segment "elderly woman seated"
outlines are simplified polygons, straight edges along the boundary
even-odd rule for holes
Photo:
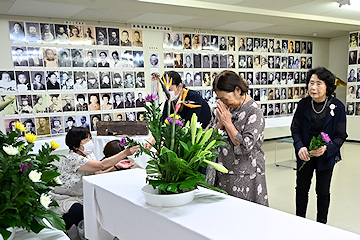
[[[59,206],[54,210],[63,215],[63,218],[66,224],[66,229],[69,230],[74,223],[78,227],[79,222],[83,220],[83,188],[82,177],[94,173],[99,173],[113,171],[117,169],[126,169],[131,167],[135,164],[130,162],[130,160],[124,160],[130,155],[134,154],[141,147],[137,146],[123,150],[112,156],[104,159],[101,161],[97,161],[93,151],[94,145],[92,141],[91,135],[88,129],[80,127],[74,127],[67,133],[65,141],[70,150],[64,159],[61,160],[58,171],[61,174],[60,179],[63,186],[55,187],[52,194],[54,199],[58,202]]]

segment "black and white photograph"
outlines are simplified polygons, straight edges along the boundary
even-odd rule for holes
[[[119,46],[120,44],[120,40],[119,29],[117,28],[108,28],[109,44],[111,46]]]
[[[171,35],[171,33],[169,32],[164,32],[163,44],[163,48],[166,49],[171,49],[173,46],[173,41]],[[182,44],[181,47],[182,49]],[[181,39],[182,41],[182,38]]]
[[[358,46],[358,32],[352,32],[354,33],[350,33],[349,38],[349,48],[354,48]]]
[[[64,90],[73,90],[74,88],[74,83],[73,72],[71,71],[60,71],[60,79],[61,89]]]
[[[267,72],[261,72],[260,84],[263,85],[267,85]]]
[[[125,71],[124,70],[123,75],[124,88],[134,88],[135,84],[134,83],[134,72]]]
[[[272,85],[279,85],[280,83],[281,77],[281,73],[279,72],[275,72],[274,77],[274,82],[273,80]]]
[[[60,85],[59,72],[57,71],[47,71],[46,74],[46,82],[47,90],[60,90]]]
[[[142,31],[140,30],[132,30],[132,46],[135,47],[143,47],[143,42]]]
[[[209,35],[202,35],[202,50],[211,50],[211,40]]]
[[[48,97],[48,109],[50,113],[62,112],[62,110],[61,99],[60,94],[49,94]]]
[[[183,68],[183,53],[178,52],[174,52],[174,67],[177,68]]]
[[[101,122],[101,114],[92,114],[90,115],[91,125],[91,131],[97,131],[97,124],[100,120]]]
[[[209,103],[212,93],[211,94],[211,89],[205,89],[207,90],[202,90],[202,96],[205,101]]]
[[[215,35],[211,35],[211,48],[210,50],[214,51],[218,51],[219,49],[219,36]]]
[[[55,41],[55,32],[54,25],[49,23],[40,23],[41,35],[41,40],[45,43],[54,43]]]
[[[112,80],[113,78],[112,87],[113,89],[122,88],[123,88],[122,73],[123,72],[112,72]]]
[[[30,133],[36,134],[35,119],[36,118],[21,118],[20,121],[21,122],[23,123],[27,131],[32,132]]]
[[[136,113],[134,112],[127,112],[125,113],[126,117],[126,121],[136,121]]]
[[[48,111],[48,103],[46,94],[39,94],[37,95],[32,95],[33,105],[33,107],[34,113],[39,114],[43,113],[47,113]]]
[[[173,52],[164,52],[164,68],[174,68],[174,63]]]
[[[82,26],[80,25],[69,25],[69,39],[70,43],[75,44],[81,44],[83,41],[82,36],[83,38]]]
[[[111,89],[111,76],[110,72],[99,72],[100,85],[100,89]]]
[[[98,56],[98,64],[97,64],[99,68],[108,68],[110,67],[109,60],[109,56],[108,58],[109,52],[109,50],[97,50]]]
[[[312,51],[313,47],[313,42],[307,42],[307,54],[312,54],[313,53],[313,49]]]
[[[134,67],[133,62],[133,51],[131,50],[121,50],[121,64],[122,68],[132,68]]]
[[[87,73],[86,71],[87,77],[87,89],[99,89],[100,83],[99,85],[99,81],[98,72],[94,71],[88,71]]]
[[[360,85],[357,85],[356,92],[356,99],[360,99]]]
[[[195,50],[201,50],[202,46],[202,42],[201,35],[199,34],[193,34],[192,37],[192,49]],[[175,41],[174,44],[175,46]]]
[[[281,53],[288,53],[288,40],[282,40],[282,46]]]
[[[50,117],[51,134],[52,135],[56,135],[64,133],[64,129],[63,118],[59,116],[55,116],[57,117]]]
[[[84,67],[84,50],[82,49],[71,49],[72,62],[72,66],[75,67]]]
[[[58,62],[58,66],[61,67],[71,67],[72,65],[71,57],[71,53],[70,49],[66,48],[58,48],[57,50]]]
[[[264,102],[267,101],[268,101],[268,95],[267,88],[261,88],[260,91],[260,101]]]
[[[89,26],[83,26],[83,33],[84,31],[83,38],[83,43],[86,45],[95,45],[96,42],[95,41],[96,35],[95,37],[96,32],[95,31],[95,27]]]
[[[30,22],[26,22],[25,25],[26,41],[30,43],[39,43],[41,42],[40,31],[40,27],[39,23]]]
[[[287,98],[289,99],[293,99],[293,87],[288,87],[288,91]]]
[[[253,75],[253,85],[260,85],[261,83],[261,72],[254,72]]]
[[[253,85],[254,81],[253,74],[253,72],[247,72],[246,75],[246,81],[248,85]]]
[[[360,102],[356,102],[356,103],[355,107],[356,106],[355,110],[355,114],[356,116],[360,116]]]
[[[135,108],[135,96],[134,92],[126,92],[124,93],[125,97],[125,103],[124,101],[125,108]]]
[[[281,40],[282,39],[276,38],[274,40],[274,52],[277,53],[281,53],[282,49],[282,45]]]
[[[267,75],[267,83],[268,85],[272,85],[274,81],[274,72],[268,72]]]
[[[9,21],[10,39],[13,42],[25,42],[25,33],[24,22],[10,21]]]
[[[16,71],[15,73],[16,77],[17,91],[20,92],[26,92],[30,90],[31,90],[30,78],[29,71]]]
[[[192,49],[191,34],[184,34],[183,37],[183,49],[190,50]]]
[[[88,111],[88,101],[87,94],[75,94],[75,99],[76,99],[75,103],[75,107],[77,112],[82,111]]]
[[[130,33],[131,30],[127,29],[120,29],[121,35],[121,46],[129,47],[132,46],[132,41]]]
[[[19,114],[33,114],[34,112],[33,108],[31,95],[17,95],[18,109]]]
[[[280,85],[286,85],[287,83],[287,72],[281,72],[281,76]]]
[[[108,38],[108,36],[107,31],[105,27],[95,27],[96,35],[96,45],[109,45]]]
[[[96,50],[94,49],[86,49],[85,51],[84,49],[85,61],[85,67],[90,68],[97,67],[96,52]]]
[[[295,53],[301,53],[300,42],[301,41],[295,41]]]
[[[346,107],[346,114],[348,115],[352,115],[350,116],[354,115],[355,103],[353,102],[347,102]]]
[[[268,39],[264,38],[261,38],[261,44],[260,51],[263,52],[268,52]]]
[[[41,48],[39,47],[27,47],[28,58],[28,62],[30,67],[43,67],[43,53]]]
[[[238,37],[239,45],[238,51],[239,50],[240,51],[246,51],[245,37]]]
[[[75,101],[74,94],[70,94],[71,93],[67,94],[61,94],[61,98],[62,108],[63,112],[71,112],[75,111]]]
[[[183,68],[193,68],[193,54],[191,53],[184,53],[184,61]]]
[[[18,110],[17,101],[12,101],[7,107],[6,106],[2,112],[4,116],[10,115],[14,115],[18,113]],[[6,102],[15,98],[17,97],[14,95],[1,95],[1,102]]]
[[[77,127],[82,127],[87,128],[90,132],[90,116],[88,115],[77,115],[76,117]]]
[[[79,91],[83,91],[87,90],[87,84],[86,80],[85,73],[84,71],[74,71],[74,79],[75,81],[74,86],[74,90]]]
[[[294,72],[288,72],[287,77],[287,84],[289,85],[293,85],[295,83],[294,80]]]
[[[56,48],[43,48],[42,47],[43,51],[44,67],[48,67],[47,68],[51,67],[53,68],[58,67],[58,63]]]
[[[42,116],[40,117],[36,117],[35,120],[36,129],[37,135],[41,136],[42,135],[49,135],[50,133],[50,122],[49,117]]]
[[[249,37],[247,37],[246,40],[246,51],[253,51],[253,38]]]
[[[245,55],[240,55],[238,56],[239,60],[238,59],[239,63],[239,68],[247,68],[247,62],[246,58],[247,59]],[[252,62],[252,55],[249,55],[249,56],[251,59],[251,64]]]
[[[262,111],[264,117],[268,116],[267,115],[267,104],[261,104],[260,107]]]
[[[276,69],[280,69],[281,65],[281,57],[279,56],[274,56],[274,68]]]
[[[194,68],[201,68],[202,66],[202,58],[201,53],[193,53],[193,64]]]
[[[133,51],[133,62],[134,68],[143,68],[144,66],[144,56],[143,51]]]
[[[202,73],[200,72],[194,72],[194,85],[192,86],[197,87],[201,87],[202,85]]]
[[[206,53],[204,54],[202,54],[202,68],[210,68],[210,62],[211,64],[210,59],[210,54]]]
[[[67,43],[69,40],[69,30],[68,25],[62,24],[55,24],[55,30],[56,42],[59,43]]]
[[[228,68],[227,61],[228,60],[227,57],[228,57],[227,54],[219,54],[220,58],[220,62],[219,67],[222,68]]]
[[[183,34],[181,33],[172,33],[172,40],[168,41],[168,36],[166,33],[164,36],[164,40],[166,44],[164,45],[168,46],[166,48],[182,49],[183,47]]]
[[[159,68],[159,53],[157,52],[149,52],[149,64],[150,68]]]
[[[280,88],[274,88],[274,99],[276,100],[280,100]]]
[[[357,50],[351,50],[353,51],[349,51],[349,65],[352,65],[357,64]],[[13,58],[14,60],[14,57]]]
[[[281,63],[280,68],[283,69],[287,69],[288,63],[288,58],[286,56],[282,56],[281,59]]]
[[[211,68],[219,68],[219,54],[211,54]]]
[[[76,119],[74,115],[74,117],[72,116],[64,116],[63,121],[64,119],[65,132],[68,132],[71,128],[76,126]]]
[[[202,75],[203,82],[202,86],[206,87],[211,86],[211,79],[210,72],[203,72]]]
[[[281,88],[281,92],[280,97],[281,100],[286,100],[287,98],[287,88],[283,87],[285,88]]]
[[[124,107],[124,96],[122,92],[118,92],[120,93],[115,93],[111,94],[113,95],[113,109],[123,109]]]
[[[226,36],[219,36],[220,41],[219,44],[219,50],[222,51],[227,51],[228,49],[227,44],[227,40]]]
[[[267,55],[261,55],[261,59],[260,66],[261,64],[261,69],[268,69],[268,60]]]
[[[256,101],[260,101],[260,88],[254,88],[253,93],[253,99]]]
[[[300,69],[306,69],[306,57],[302,56],[300,60]]]
[[[253,51],[256,52],[260,52],[261,50],[261,39],[259,38],[254,38],[253,43]]]
[[[275,46],[274,41],[276,40],[272,39],[268,39],[268,52],[270,53],[274,53],[275,51],[274,46],[275,48],[274,44]]]
[[[144,103],[145,99],[144,100],[145,94],[145,92],[141,91],[143,92],[137,92],[135,93],[136,97],[135,104],[136,108],[143,107],[144,107]]]
[[[101,93],[100,96],[100,102],[101,110],[112,110],[113,108],[113,103],[111,95],[111,93]]]
[[[228,60],[227,67],[230,68],[235,68],[236,64],[235,62],[235,58],[233,54],[228,54]]]
[[[16,86],[16,82],[15,78],[14,73],[13,71],[0,71],[0,92],[4,92],[15,91],[17,90]]]
[[[306,41],[301,41],[301,52],[302,54],[306,54],[307,52],[307,46]]]
[[[28,57],[27,50],[25,46],[12,46],[12,56],[13,66],[17,67],[21,67],[28,66]]]
[[[261,69],[262,65],[260,63],[260,55],[254,55],[253,58],[253,68],[256,69]],[[249,59],[250,60],[248,56],[247,60],[249,60],[247,62],[247,66],[251,66],[249,62],[250,62]]]
[[[43,71],[31,71],[30,74],[31,76],[32,90],[37,91],[42,90],[46,90],[46,84],[45,80],[44,73]]]
[[[135,88],[145,88],[145,73],[143,72],[135,72]]]
[[[307,60],[307,69],[312,69],[312,57],[308,57]]]
[[[275,114],[274,108],[275,108],[273,103],[269,103],[268,105],[267,103],[267,116],[274,116]]]
[[[260,56],[258,55],[252,56],[254,55],[247,55],[246,58],[246,68],[258,68],[262,67],[260,65]],[[257,60],[258,67],[257,67],[254,65],[256,58]]]
[[[194,85],[193,76],[193,72],[184,72],[184,78],[186,79],[183,79],[183,83],[185,86],[186,87],[193,87]]]
[[[275,65],[274,56],[268,56],[268,68],[270,69],[274,69],[275,67]]]
[[[288,114],[292,114],[293,112],[293,102],[288,102],[287,105],[287,112]]]

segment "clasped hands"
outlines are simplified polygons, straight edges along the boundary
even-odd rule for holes
[[[217,107],[216,112],[218,121],[221,126],[225,126],[231,123],[231,117],[230,108],[226,106],[225,105],[223,102],[219,101],[217,103]]]
[[[324,153],[327,149],[327,148],[326,144],[325,146],[321,147],[320,148],[315,150],[310,150],[312,151],[308,152],[308,149],[305,147],[300,148],[299,152],[298,153],[299,158],[304,161],[309,161],[310,159],[310,154],[316,157],[318,157],[324,154]]]

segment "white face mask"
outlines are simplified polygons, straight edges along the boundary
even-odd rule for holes
[[[179,94],[179,92],[176,96],[175,93],[175,91],[169,91],[170,95],[170,101],[174,101],[178,98]]]
[[[79,149],[83,154],[87,156],[88,155],[92,153],[94,148],[94,145],[92,140],[91,140],[85,144],[81,145],[84,147],[84,150],[81,150]]]

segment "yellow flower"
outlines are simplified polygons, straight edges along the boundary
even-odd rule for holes
[[[53,139],[51,142],[51,148],[55,150],[56,149],[60,146],[60,144],[55,142]]]
[[[182,118],[178,115],[175,115],[175,119],[180,119]],[[165,119],[164,124],[166,124],[166,125],[170,122],[166,119]],[[174,114],[172,114],[167,118],[173,118],[174,116]]]
[[[20,130],[22,132],[27,131],[26,127],[23,125],[24,124],[18,121],[14,123],[16,124],[15,125],[16,129]]]
[[[37,137],[38,136],[30,132],[26,133],[25,132],[25,137],[28,143],[32,143],[36,141]]]

